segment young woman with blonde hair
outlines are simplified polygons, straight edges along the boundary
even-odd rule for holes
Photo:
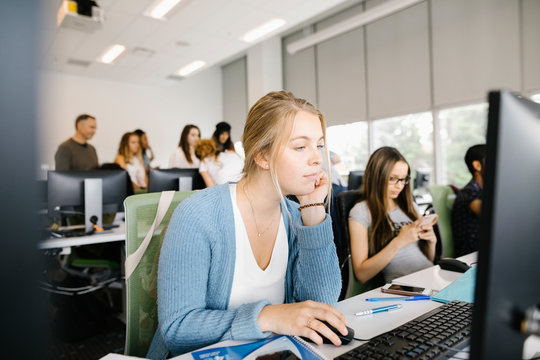
[[[122,137],[119,145],[118,152],[115,158],[114,162],[119,165],[128,172],[134,188],[135,190],[140,189],[145,189],[147,186],[147,175],[143,164],[142,151],[140,144],[140,136],[133,132],[126,132]]]
[[[320,344],[323,340],[320,334],[339,346],[341,340],[321,321],[327,321],[343,334],[347,333],[344,315],[331,305],[337,302],[341,286],[340,273],[332,233],[331,220],[325,211],[324,201],[330,190],[330,180],[322,170],[325,141],[325,123],[323,115],[312,105],[288,92],[281,91],[268,93],[251,108],[246,121],[242,141],[246,156],[243,177],[239,182],[220,185],[200,191],[183,201],[174,212],[164,240],[159,261],[158,290],[159,325],[148,356],[152,358],[163,358],[168,352],[177,355],[224,340],[249,340],[267,337],[274,333],[305,336]],[[289,194],[297,195],[300,205],[285,198]]]
[[[349,216],[349,226],[353,267],[356,278],[364,283],[372,278],[382,271],[385,281],[389,283],[393,279],[433,265],[436,247],[436,238],[433,228],[433,223],[421,225],[416,205],[413,200],[409,184],[410,176],[410,168],[404,157],[397,149],[390,147],[381,147],[371,155],[365,170],[361,187],[365,200],[358,203],[351,209]]]

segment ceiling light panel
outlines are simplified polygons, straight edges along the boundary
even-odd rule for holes
[[[184,77],[190,74],[191,74],[205,66],[206,64],[204,61],[198,60],[190,63],[184,66],[178,70],[177,74]]]
[[[119,44],[115,44],[108,48],[102,55],[98,60],[99,61],[105,64],[110,64],[114,63],[121,54],[126,50],[125,46]]]
[[[276,30],[282,27],[287,23],[284,19],[274,18],[247,32],[240,39],[245,42],[251,43],[265,36],[270,34]]]
[[[144,13],[144,15],[157,19],[164,20],[166,16],[175,6],[179,4],[181,0],[160,0],[153,3]]]

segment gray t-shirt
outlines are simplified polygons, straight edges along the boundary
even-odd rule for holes
[[[419,242],[414,243],[406,246],[399,251],[390,262],[382,271],[384,278],[387,283],[398,277],[406,275],[433,265],[431,261],[426,257],[419,247]],[[354,206],[349,213],[349,218],[356,221],[368,229],[368,239],[371,235],[371,215],[366,201],[362,201]],[[396,209],[388,212],[390,218],[393,224],[394,232],[394,236],[397,236],[402,226],[413,222],[398,206]]]

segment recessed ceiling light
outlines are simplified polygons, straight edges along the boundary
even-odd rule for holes
[[[206,65],[205,61],[198,60],[190,63],[184,66],[177,71],[178,75],[182,76],[186,76],[200,69]]]
[[[107,49],[98,60],[99,61],[106,64],[112,64],[126,49],[126,47],[122,45],[116,44]]]
[[[160,0],[153,3],[144,13],[144,15],[157,19],[164,20],[166,14],[172,10],[181,0]]]
[[[285,20],[281,19],[275,18],[249,31],[242,36],[240,40],[251,43],[264,36],[285,25]]]

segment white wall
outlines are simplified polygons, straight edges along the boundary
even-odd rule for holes
[[[98,129],[94,138],[89,142],[96,147],[99,163],[113,162],[121,136],[125,132],[141,128],[148,134],[149,141],[162,168],[168,167],[168,158],[177,145],[182,128],[190,122],[199,126],[203,137],[210,137],[217,123],[222,119],[222,101],[221,70],[217,67],[206,70],[192,77],[176,82],[172,79],[170,88],[157,88],[56,73],[42,73],[39,115],[39,164],[47,164],[50,170],[54,169],[54,155],[58,144],[70,137],[74,134],[74,120],[80,113],[87,113],[96,117]]]

